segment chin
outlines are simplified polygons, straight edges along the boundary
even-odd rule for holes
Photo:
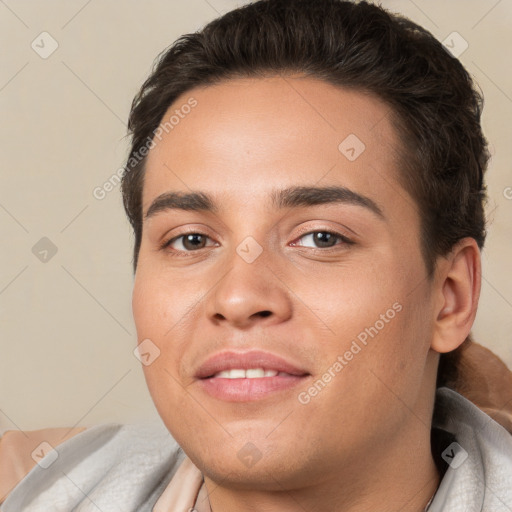
[[[276,491],[290,490],[302,485],[307,486],[311,484],[312,478],[312,462],[315,466],[315,457],[302,452],[298,448],[291,435],[289,445],[285,443],[271,443],[257,442],[233,440],[229,445],[217,443],[212,448],[203,444],[196,444],[188,451],[184,448],[188,456],[206,477],[219,485],[232,487],[238,489]]]

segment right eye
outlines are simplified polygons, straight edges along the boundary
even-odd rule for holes
[[[168,241],[164,241],[161,247],[164,250],[171,248],[171,252],[193,252],[206,247],[205,242],[209,237],[205,234],[197,232],[189,232],[172,238]]]

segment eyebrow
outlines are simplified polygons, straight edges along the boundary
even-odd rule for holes
[[[371,199],[345,187],[335,186],[322,187],[306,186],[295,186],[283,189],[273,190],[270,194],[271,207],[277,209],[307,207],[340,203],[356,205],[366,208],[381,219],[385,219],[382,209]],[[188,193],[178,192],[167,192],[158,196],[151,204],[143,218],[147,219],[161,212],[171,210],[197,211],[218,213],[218,206],[213,196],[203,192],[192,192]]]

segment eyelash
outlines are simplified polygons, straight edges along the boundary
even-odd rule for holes
[[[206,249],[206,247],[191,251],[178,250],[169,248],[172,243],[189,235],[198,235],[210,238],[209,236],[204,233],[197,231],[189,231],[181,234],[163,242],[160,247],[161,250],[166,250],[173,256],[187,256],[193,253],[198,252],[202,249]],[[314,230],[306,231],[300,234],[297,240],[299,240],[305,236],[317,233],[325,233],[333,235],[343,242],[343,244],[336,244],[335,246],[326,248],[307,248],[314,251],[326,252],[337,251],[336,247],[340,245],[353,245],[355,242],[338,232],[324,229]]]

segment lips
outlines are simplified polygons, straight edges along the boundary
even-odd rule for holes
[[[253,350],[254,351],[242,352],[226,351],[218,353],[206,360],[199,368],[195,376],[200,389],[212,398],[226,402],[251,402],[264,400],[268,397],[279,396],[285,400],[285,393],[289,394],[306,380],[311,375],[298,364],[284,358],[268,352]]]
[[[214,377],[220,377],[234,379],[241,378],[272,377],[279,374],[291,376],[305,376],[310,374],[298,365],[277,355],[262,351],[253,350],[253,351],[244,352],[224,351],[216,354],[207,359],[198,369],[195,375],[195,379],[206,379]],[[246,373],[243,377],[241,373],[234,370],[244,370]],[[254,370],[263,370],[263,376],[260,371],[257,375]],[[274,376],[271,372],[277,372]]]

